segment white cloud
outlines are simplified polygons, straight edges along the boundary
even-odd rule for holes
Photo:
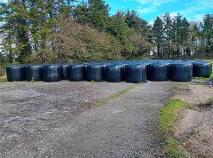
[[[140,3],[141,5],[142,6],[138,7],[137,11],[140,13],[145,14],[151,13],[155,12],[159,10],[161,5],[167,3],[174,1],[175,0],[134,0]]]
[[[168,3],[173,1],[175,0],[135,0],[138,2],[143,5],[151,5],[160,6],[162,4]]]
[[[156,11],[159,9],[155,6],[151,6],[149,7],[143,7],[145,8],[141,7],[138,7],[137,10],[138,13],[146,14],[147,13],[151,13]]]
[[[206,1],[206,0],[195,0],[190,3],[185,5],[185,6],[187,9],[177,11],[170,14],[171,16],[174,15],[174,16],[178,14],[176,13],[179,13],[188,19],[188,20],[193,21],[201,21],[203,18],[204,14],[207,14],[206,10],[213,9],[213,0]]]

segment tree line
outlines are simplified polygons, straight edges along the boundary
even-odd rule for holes
[[[203,19],[200,23],[190,23],[186,18],[179,14],[173,17],[168,13],[156,18],[152,27],[147,21],[140,17],[136,11],[129,10],[125,12],[119,10],[115,15],[109,16],[110,7],[104,0],[91,0],[87,3],[84,2],[80,3],[75,0],[10,0],[6,3],[0,3],[0,32],[2,39],[2,44],[0,56],[0,63],[36,63],[84,61],[103,60],[114,60],[131,59],[152,54],[152,58],[205,58],[213,57],[213,15],[209,14],[205,15]]]

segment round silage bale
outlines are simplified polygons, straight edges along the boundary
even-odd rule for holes
[[[100,82],[98,81],[103,81],[104,79],[105,66],[102,64],[97,63],[93,64],[88,64],[86,67],[85,71],[86,75],[86,79],[89,81],[95,81]]]
[[[10,82],[17,81],[25,81],[26,79],[26,66],[10,66],[6,67],[7,80]]]
[[[43,76],[43,80],[46,82],[57,82],[62,80],[62,77],[63,69],[61,64],[52,64],[44,66],[44,72],[43,70],[44,75]]]
[[[151,64],[149,70],[149,79],[152,81],[168,81],[170,78],[170,70],[171,64],[165,63],[153,63],[155,64]]]
[[[172,71],[171,76],[172,81],[183,82],[190,82],[192,81],[193,73],[193,67],[192,63],[188,62],[175,62],[177,63],[173,63],[172,67]]]
[[[26,77],[28,81],[43,81],[43,77],[44,65],[29,65],[27,66],[26,67]]]
[[[68,73],[67,78],[68,76],[68,80],[73,81],[83,81],[85,78],[85,65],[83,64],[72,64],[68,66]]]
[[[211,76],[212,72],[212,63],[208,62],[207,62],[199,61],[201,62],[196,62],[192,65],[194,65],[195,72],[194,73],[194,77],[203,77],[207,78]]]
[[[62,79],[65,80],[69,79],[68,78],[68,66],[71,64],[68,63],[64,63],[66,64],[62,64],[62,70],[63,68],[62,72],[63,71],[62,75]]]
[[[110,82],[120,82],[124,81],[124,77],[125,69],[124,67],[126,67],[122,64],[111,64],[113,65],[108,65],[105,70],[106,78],[107,81]]]
[[[126,69],[127,77],[127,82],[131,82],[136,83],[146,82],[147,80],[147,65],[145,64],[131,64],[129,65],[128,65]]]

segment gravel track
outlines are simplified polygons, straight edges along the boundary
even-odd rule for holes
[[[0,157],[17,158],[27,158],[31,157],[40,158],[46,157],[61,158],[85,158],[122,158],[138,157],[145,158],[150,158],[159,155],[161,141],[159,135],[159,114],[160,108],[172,94],[172,82],[150,82],[143,85],[138,85],[126,83],[111,83],[103,82],[99,83],[79,82],[75,83],[65,81],[57,83],[29,82],[0,83]],[[135,88],[130,89],[128,93],[111,100],[105,104],[95,108],[94,105],[97,100],[103,99],[120,91],[128,89],[134,85]]]

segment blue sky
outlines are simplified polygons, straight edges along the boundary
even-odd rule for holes
[[[178,13],[185,16],[188,20],[193,21],[200,21],[205,14],[208,13],[213,13],[213,0],[105,0],[111,7],[111,14],[115,14],[117,10],[119,10],[126,11],[127,9],[134,10],[138,11],[139,15],[146,20],[150,22],[153,22],[157,16],[161,15],[167,12],[170,12],[172,16],[174,16]]]
[[[115,14],[117,10],[120,10],[125,11],[129,9],[132,10],[136,10],[139,14],[140,16],[149,22],[153,22],[157,16],[161,15],[167,12],[170,12],[172,16],[174,16],[178,13],[185,16],[188,20],[193,21],[200,21],[205,14],[208,13],[213,13],[213,0],[105,0],[111,7],[111,14]],[[0,0],[0,2],[7,2],[7,0]]]

